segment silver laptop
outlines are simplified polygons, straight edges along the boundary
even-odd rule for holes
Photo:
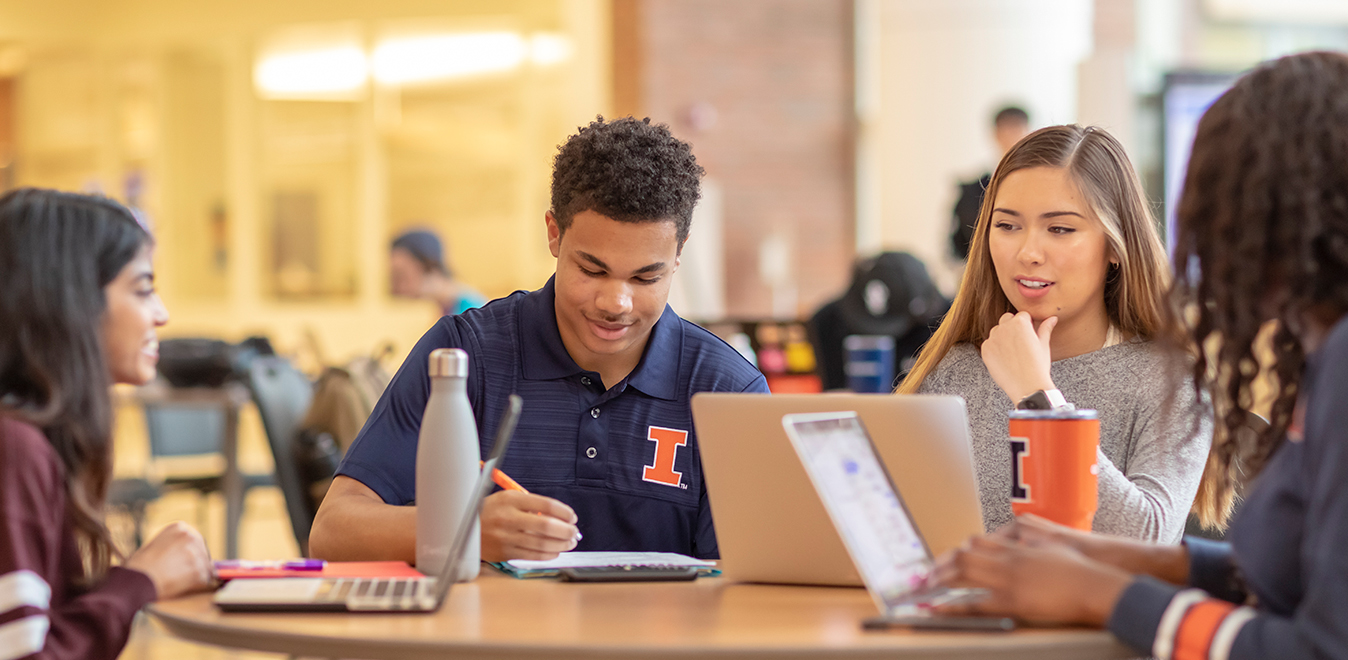
[[[880,460],[861,420],[855,412],[788,414],[782,424],[877,606],[885,617],[921,616],[930,612],[930,606],[984,597],[986,592],[976,589],[950,589],[931,586],[933,555]]]
[[[439,610],[446,599],[454,582],[452,575],[464,553],[477,520],[482,502],[493,486],[491,476],[507,449],[520,415],[523,399],[512,394],[489,457],[483,464],[467,513],[457,529],[442,574],[435,577],[409,578],[274,578],[234,579],[215,593],[214,601],[223,611],[337,611],[360,612],[433,612]]]
[[[983,532],[981,506],[976,487],[964,400],[951,396],[871,394],[780,395],[705,393],[694,395],[691,404],[724,573],[732,580],[751,582],[860,586],[864,584],[783,429],[782,419],[787,414],[855,410],[873,432],[881,460],[907,497],[913,519],[937,555]]]

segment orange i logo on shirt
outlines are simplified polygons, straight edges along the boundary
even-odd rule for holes
[[[656,443],[655,453],[653,463],[644,467],[642,477],[646,481],[686,489],[687,485],[682,483],[682,473],[674,469],[676,453],[678,448],[687,444],[688,431],[654,426],[649,426],[647,439]]]

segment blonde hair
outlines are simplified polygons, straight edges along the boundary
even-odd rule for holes
[[[1111,259],[1120,264],[1108,277],[1104,292],[1107,314],[1123,335],[1151,339],[1178,339],[1181,331],[1167,316],[1169,267],[1161,240],[1140,183],[1122,146],[1102,128],[1065,125],[1042,128],[1021,140],[1000,161],[985,192],[960,288],[951,308],[929,342],[922,349],[915,364],[896,392],[913,394],[955,345],[966,342],[979,347],[1004,314],[1016,312],[999,284],[988,245],[992,211],[1001,183],[1013,172],[1034,167],[1065,168],[1103,226]]]

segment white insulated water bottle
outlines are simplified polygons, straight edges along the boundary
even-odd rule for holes
[[[433,350],[429,357],[430,392],[420,428],[416,467],[416,495],[417,517],[416,540],[416,568],[424,574],[438,577],[444,568],[456,533],[467,511],[480,470],[480,450],[475,419],[467,395],[468,354],[460,348]],[[468,581],[478,576],[480,565],[480,523],[475,520],[458,569],[450,575],[456,581]]]

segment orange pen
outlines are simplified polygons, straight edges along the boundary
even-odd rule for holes
[[[504,472],[499,469],[493,468],[492,481],[505,490],[512,490],[526,493],[530,492]],[[583,537],[582,534],[578,530],[575,541],[579,542]],[[480,467],[485,463],[480,461]],[[541,511],[538,515],[542,515]]]
[[[502,488],[508,490],[512,490],[526,493],[530,492],[508,475],[499,469],[493,468],[492,481]],[[485,463],[480,460],[480,467]]]

